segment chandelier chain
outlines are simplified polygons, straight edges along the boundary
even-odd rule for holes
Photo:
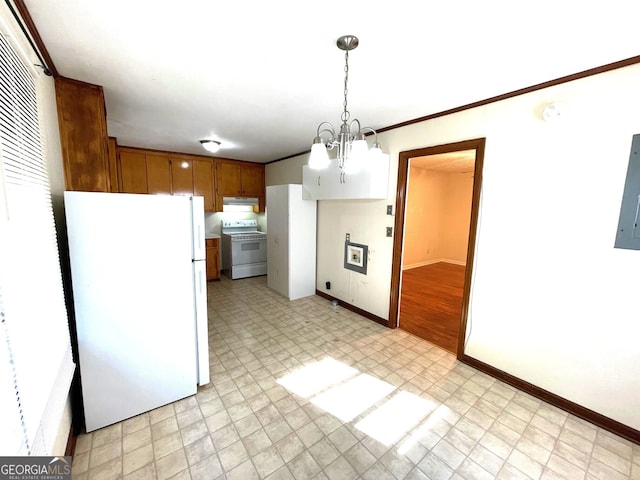
[[[369,127],[363,127],[358,119],[351,120],[348,105],[349,52],[358,46],[358,38],[352,35],[346,35],[339,38],[336,43],[338,48],[344,52],[344,91],[343,110],[341,114],[341,124],[338,132],[332,123],[324,121],[319,124],[311,149],[308,166],[314,170],[321,170],[327,168],[331,162],[327,150],[337,149],[335,160],[340,172],[341,184],[346,181],[346,175],[357,174],[369,159],[375,160],[383,153],[377,139],[377,132]],[[369,131],[376,136],[373,147],[369,149],[365,137],[364,131]],[[376,162],[373,162],[369,167],[374,169]]]
[[[345,74],[344,85],[344,100],[343,104],[344,108],[341,118],[344,123],[348,122],[350,115],[347,108],[348,106],[347,100],[348,90],[347,83],[348,85],[348,77],[349,69],[348,62],[349,52],[348,49],[345,53],[345,65],[344,70]]]

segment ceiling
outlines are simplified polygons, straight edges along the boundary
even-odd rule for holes
[[[320,121],[339,123],[343,105],[344,53],[335,46],[336,38],[346,34],[357,35],[361,44],[349,56],[349,111],[365,125],[378,129],[638,55],[636,22],[640,15],[640,2],[628,0],[590,1],[580,3],[545,0],[525,3],[500,0],[415,1],[411,0],[355,2],[331,0],[310,4],[299,0],[245,1],[181,0],[23,0],[60,75],[104,86],[109,135],[117,138],[118,144],[205,155],[198,141],[205,138],[219,140],[223,147],[216,156],[261,162],[267,162],[308,150]]]
[[[432,170],[449,173],[470,173],[474,172],[475,163],[476,149],[470,150],[458,151],[412,158],[410,160],[410,168],[418,168],[426,170]]]

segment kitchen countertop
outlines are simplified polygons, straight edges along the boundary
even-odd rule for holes
[[[205,236],[206,239],[211,239],[220,238],[220,236],[219,234],[211,233],[206,233]]]

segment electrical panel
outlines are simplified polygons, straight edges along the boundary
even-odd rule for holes
[[[614,247],[617,248],[640,250],[640,133],[633,136],[627,173],[623,195],[616,238]]]

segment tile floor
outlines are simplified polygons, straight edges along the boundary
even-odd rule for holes
[[[266,276],[232,281],[227,279],[209,284],[209,313],[212,384],[200,389],[196,395],[78,438],[73,465],[73,479],[271,479],[467,479],[640,479],[640,447],[540,401],[456,361],[451,354],[405,332],[387,329],[316,296],[289,302],[266,288]]]

